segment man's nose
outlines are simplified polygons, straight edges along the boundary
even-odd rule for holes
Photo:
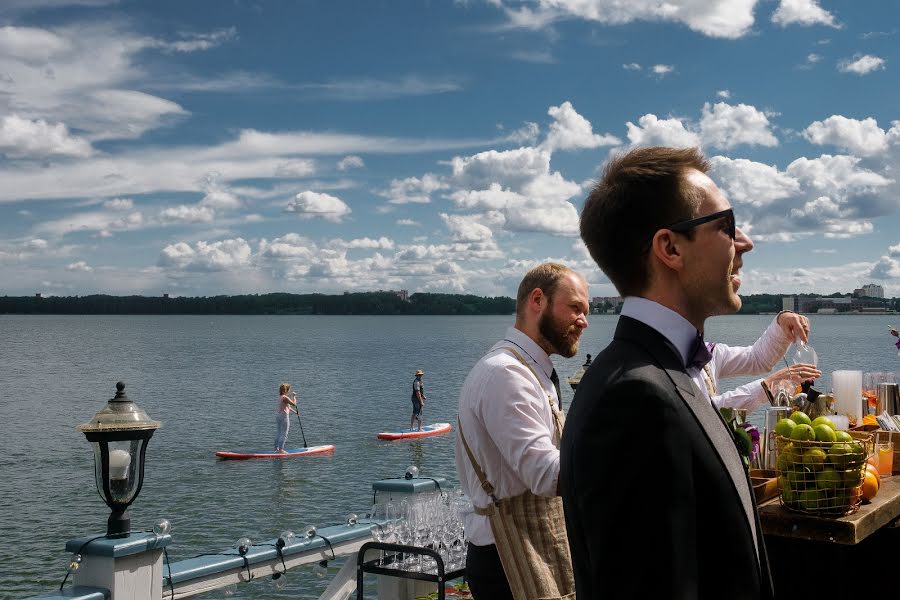
[[[739,228],[736,228],[736,234],[734,243],[736,252],[743,253],[751,251],[753,249],[754,245],[750,237]]]

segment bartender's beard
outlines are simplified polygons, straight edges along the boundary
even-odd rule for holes
[[[552,348],[554,352],[566,358],[571,358],[577,353],[581,332],[580,328],[574,325],[568,325],[556,319],[552,313],[552,306],[551,304],[540,317],[538,325],[540,334],[549,344]]]

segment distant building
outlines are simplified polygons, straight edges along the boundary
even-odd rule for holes
[[[42,294],[39,292],[37,293],[35,293],[35,298],[42,298]]]
[[[787,296],[782,298],[782,310],[797,312],[800,312],[798,304],[798,298],[795,296]]]
[[[879,299],[850,296],[842,297],[803,297],[799,298],[797,312],[808,313],[821,313],[825,314],[829,313],[854,312],[874,312],[886,309],[884,301]]]
[[[408,301],[409,299],[409,295],[407,290],[401,290],[397,291],[391,290],[391,292],[392,292],[398,296],[402,301]]]
[[[168,299],[169,298],[169,294],[168,293],[164,293],[163,296],[164,299]]]
[[[853,295],[858,297],[884,298],[884,290],[881,285],[873,284],[867,284],[859,288],[854,290]]]
[[[617,311],[623,300],[620,296],[610,297],[598,297],[600,296],[591,298],[591,307],[596,312],[603,312],[604,310],[613,312]]]

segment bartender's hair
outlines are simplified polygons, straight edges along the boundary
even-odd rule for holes
[[[528,298],[532,291],[539,288],[551,302],[553,296],[561,280],[570,274],[574,274],[578,277],[584,279],[581,275],[564,265],[559,263],[548,262],[537,265],[527,272],[519,285],[517,294],[516,311],[517,318],[523,316]]]
[[[287,383],[282,383],[279,387],[279,395],[285,395],[290,392],[291,386],[291,384]]]
[[[623,297],[643,293],[650,281],[648,258],[651,241],[657,231],[675,223],[694,218],[704,197],[704,193],[686,181],[684,175],[689,168],[705,173],[710,169],[709,163],[698,148],[645,147],[615,156],[605,165],[601,179],[593,188],[585,202],[580,219],[581,236],[592,257]],[[690,240],[691,231],[684,233]]]

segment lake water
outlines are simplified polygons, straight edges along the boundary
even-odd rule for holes
[[[244,534],[256,542],[276,537],[282,530],[337,523],[351,512],[362,514],[372,505],[371,482],[402,475],[408,465],[416,464],[424,476],[443,476],[455,484],[452,434],[416,441],[380,442],[374,433],[408,426],[414,369],[423,368],[427,397],[425,420],[455,422],[458,391],[470,367],[504,332],[513,317],[375,316],[1,316],[0,442],[0,598],[17,598],[49,592],[59,585],[69,558],[63,544],[72,537],[104,532],[108,510],[94,487],[91,448],[74,426],[90,419],[114,394],[116,381],[126,381],[128,396],[162,425],[149,444],[144,488],[131,510],[133,529],[148,529],[162,516],[172,521],[174,542],[168,550],[172,561],[229,548]],[[816,387],[829,389],[831,372],[838,369],[900,371],[900,361],[887,330],[895,316],[828,316],[812,316],[812,338],[825,378]],[[304,431],[309,444],[334,443],[335,454],[282,461],[217,461],[215,450],[269,450],[272,445],[276,391],[282,380],[298,386]],[[302,568],[288,573],[288,587],[279,593],[266,580],[239,587],[235,598],[317,598],[329,582]],[[707,339],[732,344],[752,344],[773,316],[729,316],[707,322]],[[587,352],[594,354],[610,341],[617,317],[592,315],[577,358],[553,360],[564,378],[578,370]],[[300,429],[293,421],[288,447],[302,446]],[[572,401],[572,391],[564,385],[564,408]]]

